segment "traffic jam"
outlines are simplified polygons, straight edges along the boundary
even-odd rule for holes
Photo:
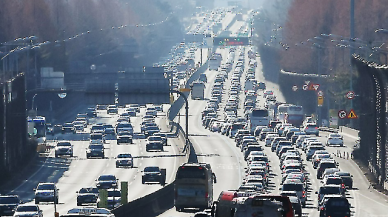
[[[305,117],[301,106],[294,105],[278,102],[273,91],[266,89],[266,83],[256,81],[255,68],[256,66],[252,50],[248,47],[232,47],[227,57],[222,57],[226,61],[220,65],[220,71],[209,71],[216,74],[214,83],[208,84],[211,89],[211,95],[202,114],[202,125],[209,130],[226,136],[235,141],[236,148],[240,151],[246,163],[245,175],[238,189],[222,191],[218,198],[213,205],[212,214],[217,217],[236,216],[254,216],[258,213],[264,214],[263,216],[301,216],[309,210],[316,209],[320,216],[351,216],[351,205],[348,200],[350,191],[353,187],[352,174],[339,170],[339,163],[334,160],[333,154],[326,149],[330,146],[340,148],[344,146],[343,137],[337,133],[331,133],[323,138],[313,117]],[[312,192],[312,179],[318,186],[317,191]],[[278,210],[282,210],[280,215]]]

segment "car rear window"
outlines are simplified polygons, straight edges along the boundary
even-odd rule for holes
[[[285,191],[303,191],[303,185],[301,184],[284,184],[282,190]]]
[[[320,193],[323,194],[340,194],[341,192],[340,193],[340,188],[338,187],[321,187],[320,189]]]

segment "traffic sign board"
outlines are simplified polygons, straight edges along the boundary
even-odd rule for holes
[[[339,110],[338,113],[338,117],[341,119],[343,119],[347,117],[347,114],[345,110]]]
[[[295,84],[292,88],[293,91],[297,91],[298,89],[298,88]]]
[[[317,94],[319,96],[323,96],[323,91],[318,91]]]
[[[352,108],[347,116],[347,118],[351,119],[355,119],[358,118],[358,117],[353,109]]]
[[[348,91],[350,92],[347,92],[346,97],[349,99],[353,99],[355,95],[356,94],[352,91]]]
[[[305,84],[308,85],[309,85],[310,81],[305,81]]]
[[[323,98],[324,100],[323,96],[318,96],[318,106],[322,106],[323,104],[323,100],[324,102]]]
[[[313,84],[312,86],[315,91],[317,91],[319,89],[320,85],[318,84]]]
[[[308,89],[308,85],[303,85],[302,89],[303,87],[303,90],[307,90]]]

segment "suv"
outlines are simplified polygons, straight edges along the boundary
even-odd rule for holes
[[[56,158],[61,155],[70,155],[68,156],[73,157],[73,147],[70,142],[58,142],[56,147],[55,148],[55,156]]]
[[[303,131],[307,134],[305,135],[315,134],[313,135],[319,136],[319,130],[318,126],[314,123],[309,123],[311,124],[306,124],[306,125],[303,129]]]
[[[307,198],[307,193],[304,187],[304,185],[300,180],[292,179],[287,179],[286,181],[285,179],[283,186],[278,190],[285,191],[295,191],[297,195],[303,206],[303,208],[306,204]]]
[[[116,168],[123,167],[129,167],[133,168],[134,164],[133,166],[133,158],[131,154],[119,154],[116,159]]]
[[[340,176],[342,178],[344,185],[350,189],[354,188],[353,187],[353,181],[352,177],[353,177],[350,173],[346,172],[335,172],[334,175]]]
[[[323,197],[326,195],[338,195],[343,196],[343,192],[340,185],[324,185],[319,188],[319,191],[315,192],[318,196],[318,206],[322,201]]]
[[[328,197],[330,198],[324,200],[319,211],[320,211],[320,217],[337,216],[349,216],[351,215],[350,210],[351,205],[349,203],[347,199],[343,197]]]
[[[113,188],[117,187],[117,182],[118,180],[115,175],[100,175],[98,179],[96,179],[96,184],[97,188],[102,189],[106,189]]]
[[[150,167],[145,167],[143,172],[142,179],[142,184],[144,184],[147,182],[157,182],[163,185],[165,184],[165,174],[162,174],[162,170],[157,166],[148,166]]]
[[[324,159],[326,160],[321,160],[319,164],[318,163],[317,172],[317,179],[321,179],[325,170],[325,169],[330,168],[336,168],[337,166],[337,164],[334,159]]]
[[[1,196],[0,197],[0,216],[12,216],[14,213],[15,208],[21,203],[21,201],[17,195],[3,195]]]
[[[99,194],[98,188],[93,187],[89,187],[87,188],[82,188],[78,191],[76,192],[77,194],[77,206],[80,206],[84,204],[96,203],[98,198]]]
[[[41,201],[48,202],[53,202],[57,204],[58,204],[58,190],[56,187],[55,183],[39,183],[36,189],[34,189],[35,193],[35,204],[39,204]]]

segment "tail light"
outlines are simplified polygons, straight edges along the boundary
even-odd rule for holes
[[[303,197],[302,195],[303,199],[305,197],[305,193],[307,192],[303,191],[302,194],[303,192]]]
[[[318,129],[318,127],[315,127],[315,129]]]
[[[205,198],[208,198],[209,196],[207,191],[205,194]]]
[[[342,188],[344,189],[345,188],[345,184],[341,184]]]
[[[324,209],[324,207],[321,207],[321,211],[325,210]]]

